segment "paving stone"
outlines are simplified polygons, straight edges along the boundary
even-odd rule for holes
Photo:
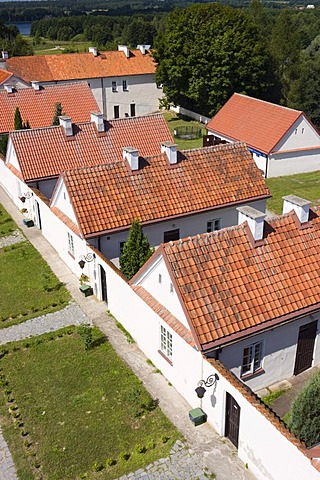
[[[11,235],[4,237],[0,238],[0,248],[5,247],[3,246],[8,246],[12,245],[16,243],[19,243],[26,240],[22,233],[18,230],[15,230]]]

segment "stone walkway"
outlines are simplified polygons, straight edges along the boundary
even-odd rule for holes
[[[12,458],[7,445],[4,439],[3,438],[1,428],[0,429],[0,480],[15,480],[17,479],[15,471],[15,469]]]
[[[25,238],[20,231],[21,230],[17,230],[13,232],[12,235],[0,238],[0,248],[7,246],[13,245],[13,244],[21,242],[25,240]]]

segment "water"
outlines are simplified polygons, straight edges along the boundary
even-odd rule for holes
[[[16,22],[18,23],[13,23],[11,24],[17,26],[20,32],[20,34],[27,36],[30,36],[31,24],[31,22]],[[9,25],[8,23],[7,25]]]

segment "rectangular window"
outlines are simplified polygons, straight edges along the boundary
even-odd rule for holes
[[[128,89],[127,85],[127,81],[125,79],[124,81],[123,79],[122,84],[123,91],[127,91]]]
[[[163,326],[161,326],[160,339],[160,349],[163,354],[169,359],[172,360],[172,334],[167,331]]]
[[[115,119],[119,118],[119,106],[114,106],[114,117]]]
[[[215,219],[211,221],[208,221],[207,224],[207,233],[214,232],[212,231],[220,230],[221,228],[221,219]]]
[[[117,92],[117,85],[116,81],[112,81],[112,92]]]
[[[134,104],[130,104],[130,116],[133,117],[136,115],[136,107],[135,109],[136,105]]]
[[[68,231],[68,253],[74,257],[74,246],[73,237]]]
[[[174,288],[172,283],[170,283],[170,293],[174,293]]]
[[[165,243],[172,241],[177,240],[180,238],[180,234],[179,229],[176,229],[172,230],[164,232],[164,243]]]
[[[243,356],[242,370],[241,375],[252,374],[261,368],[262,358],[262,349],[263,343],[259,342],[249,346],[244,349]]]
[[[162,276],[163,275],[159,274],[158,279],[158,283],[161,284],[162,282]]]

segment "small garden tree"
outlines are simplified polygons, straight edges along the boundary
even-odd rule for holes
[[[14,120],[14,129],[17,130],[21,130],[23,128],[23,124],[21,114],[19,108],[20,107],[16,107],[15,111]]]
[[[131,279],[148,259],[154,251],[150,246],[147,237],[143,233],[142,228],[140,224],[139,219],[135,219],[132,223],[127,241],[124,245],[122,253],[120,257],[120,268],[122,273],[129,279]]]
[[[63,115],[62,110],[63,112],[63,108],[61,104],[62,103],[57,102],[55,105],[55,110],[54,114],[53,121],[52,125],[59,125],[59,116],[61,116]]]
[[[312,376],[303,389],[295,398],[292,405],[292,415],[289,424],[290,429],[295,433],[300,440],[306,443],[307,447],[320,442],[320,372],[319,372]]]

